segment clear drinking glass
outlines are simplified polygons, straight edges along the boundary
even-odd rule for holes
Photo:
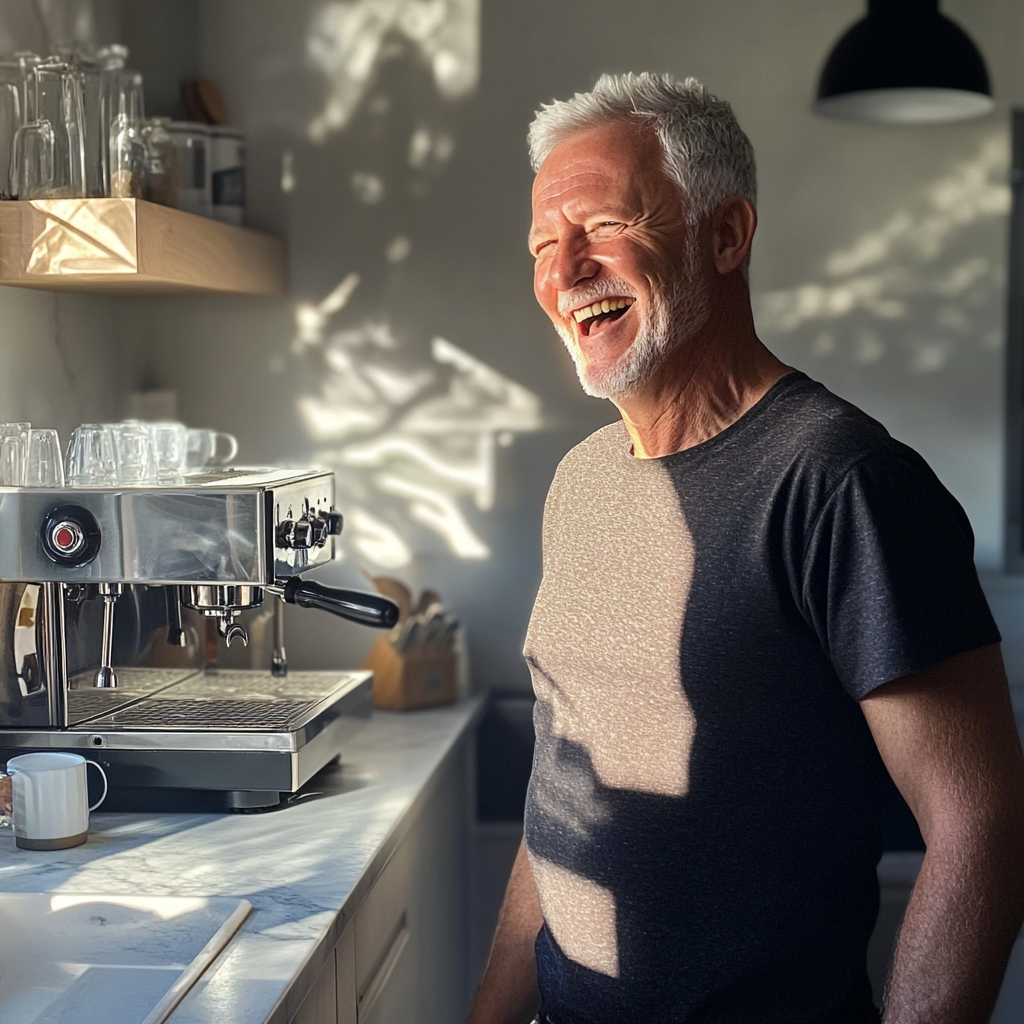
[[[0,486],[11,487],[19,487],[23,485],[24,475],[24,444],[21,438],[14,435],[0,437]]]
[[[28,430],[24,475],[24,487],[63,487],[65,482],[63,454],[58,432],[51,428],[42,428]]]
[[[180,476],[185,472],[187,457],[187,428],[179,422],[166,421],[145,424],[153,443],[156,459],[158,478],[165,480]]]
[[[157,477],[157,460],[152,437],[145,425],[133,421],[111,425],[114,443],[118,482],[122,484],[139,485],[154,482]]]
[[[16,199],[27,200],[46,198],[52,194],[54,174],[53,164],[55,143],[53,130],[48,121],[23,124],[14,135],[10,172],[11,190]]]
[[[84,137],[85,125],[81,78],[77,67],[62,61],[45,61],[34,68],[35,89],[38,106],[38,119],[21,127],[15,141],[17,145],[20,136],[23,151],[29,154],[39,151],[38,166],[43,166],[48,148],[51,167],[50,181],[27,179],[19,180],[19,198],[76,198],[85,196],[85,156]],[[24,165],[24,159],[19,162],[19,171]]]
[[[78,57],[75,64],[82,96],[83,123],[84,173],[85,194],[89,197],[103,197],[109,195],[109,172],[107,156],[108,128],[105,119],[105,99],[106,77],[102,68],[97,63]]]
[[[15,138],[20,128],[26,124],[37,120],[36,87],[34,69],[42,59],[33,53],[22,52],[9,59],[0,60],[0,188],[6,193],[8,198],[16,198],[18,194],[16,181],[13,175]]]
[[[65,482],[63,458],[58,432],[53,428],[29,429],[27,441],[24,474],[24,487],[63,487]]]
[[[230,434],[210,429],[192,428],[187,430],[187,454],[186,467],[189,472],[197,472],[211,466],[226,466],[237,456],[238,446],[236,438]]]
[[[117,466],[114,451],[113,434],[109,424],[81,424],[73,433],[69,445],[66,462],[66,476],[68,485],[81,486],[108,486],[117,483]]]
[[[25,422],[0,423],[0,486],[17,487],[23,486],[26,446],[30,424]]]

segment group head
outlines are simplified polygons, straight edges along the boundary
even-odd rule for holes
[[[573,356],[582,387],[588,394],[617,400],[629,398],[645,385],[669,357],[707,329],[717,315],[723,286],[735,293],[737,279],[744,282],[756,215],[756,169],[752,148],[727,102],[715,97],[694,79],[678,82],[669,77],[648,73],[602,76],[591,91],[543,106],[529,128],[529,148],[535,176],[530,247],[535,259],[535,294]]]

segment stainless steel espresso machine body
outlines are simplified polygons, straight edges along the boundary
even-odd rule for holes
[[[334,475],[313,470],[228,469],[185,477],[168,486],[46,489],[0,488],[0,630],[5,639],[0,667],[0,760],[28,750],[71,749],[103,764],[115,793],[196,792],[223,794],[224,805],[240,809],[273,806],[340,754],[342,745],[370,711],[370,672],[287,672],[281,603],[325,610],[365,625],[389,628],[398,616],[394,604],[376,595],[324,587],[300,574],[330,561],[343,520],[334,507]],[[188,644],[182,613],[214,625],[226,644],[248,639],[238,614],[264,605],[269,596],[275,607],[275,650],[266,671],[217,670],[205,629],[192,658],[165,655]],[[118,619],[133,618],[139,655],[128,664],[114,665]],[[142,608],[159,607],[159,622],[143,626]]]

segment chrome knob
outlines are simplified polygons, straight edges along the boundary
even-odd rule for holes
[[[319,517],[311,522],[312,538],[313,547],[323,547],[327,542],[329,535],[329,525],[324,518]]]
[[[323,541],[318,540],[316,525],[308,519],[301,519],[296,521],[286,520],[280,523],[277,528],[276,537],[278,547],[299,550],[306,550],[316,546],[322,546]]]
[[[320,519],[326,523],[328,536],[338,536],[342,533],[343,525],[343,517],[341,513],[333,511],[320,513]]]

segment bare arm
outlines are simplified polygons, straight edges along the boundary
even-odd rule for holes
[[[880,687],[862,702],[863,712],[890,773],[918,821],[928,851],[911,898],[897,944],[886,997],[885,1024],[983,1024],[989,1020],[1013,943],[1024,919],[1024,768],[999,647],[995,645],[958,655],[924,671]]]
[[[539,1007],[540,998],[538,989],[534,942],[544,920],[536,892],[525,845],[521,844],[512,870],[485,973],[468,1024],[529,1024]]]

